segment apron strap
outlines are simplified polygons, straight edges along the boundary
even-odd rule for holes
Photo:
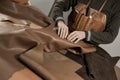
[[[99,10],[99,12],[101,12],[108,0],[105,0],[103,4]]]
[[[97,11],[101,12],[108,0],[105,0],[103,4],[99,10]],[[93,0],[89,0],[87,4],[87,8],[88,7]]]
[[[87,8],[88,7],[93,0],[89,0],[87,4]]]

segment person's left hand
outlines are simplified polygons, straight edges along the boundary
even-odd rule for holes
[[[67,38],[68,40],[72,42],[77,43],[81,40],[85,38],[86,36],[84,31],[75,31],[71,33],[70,33],[68,37]]]

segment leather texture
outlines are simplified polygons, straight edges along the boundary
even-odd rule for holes
[[[58,70],[57,72],[54,72],[53,70],[54,75],[56,73],[58,73],[59,69],[61,72],[62,67],[64,64],[68,64],[66,66],[69,64],[70,65],[76,65],[72,67],[68,66],[71,68],[65,67],[67,68],[67,73],[71,72],[74,75],[70,77],[72,78],[70,79],[76,78],[76,80],[80,80],[81,78],[80,76],[75,73],[75,71],[81,67],[81,64],[77,63],[66,57],[65,56],[65,59],[63,55],[60,56],[64,59],[62,59],[59,57],[58,56],[58,60],[54,60],[53,58],[49,58],[44,55],[45,52],[50,52],[46,54],[52,54],[50,53],[58,50],[67,48],[72,47],[80,47],[79,45],[75,44],[72,43],[67,41],[68,40],[63,40],[59,38],[51,25],[46,28],[36,28],[38,29],[29,28],[28,26],[24,25],[24,27],[19,26],[19,23],[18,26],[14,25],[13,27],[14,23],[8,22],[1,22],[1,38],[0,42],[1,46],[0,45],[0,50],[2,54],[0,54],[2,58],[2,62],[0,62],[2,65],[2,63],[5,64],[1,66],[1,70],[2,69],[8,68],[7,73],[9,73],[9,75],[2,73],[0,74],[2,75],[1,79],[5,79],[10,75],[13,73],[14,73],[12,78],[11,76],[10,79],[13,79],[19,77],[16,73],[17,70],[21,69],[23,65],[17,60],[17,57],[19,57],[19,58],[23,60],[24,64],[26,60],[27,60],[26,65],[30,67],[31,68],[32,66],[33,71],[39,72],[40,75],[38,76],[41,76],[48,80],[49,80],[49,78],[52,80],[55,80],[53,75],[46,73],[46,71],[49,72],[45,69],[45,66],[47,67],[48,67],[52,64],[51,68]],[[61,74],[57,75],[58,76],[63,79],[68,77],[63,76],[62,71]],[[23,54],[28,56],[24,58],[21,58],[22,57],[18,55],[22,53],[25,53]],[[17,66],[15,67],[17,68],[11,67],[11,65],[13,66],[18,65],[19,65],[19,67]],[[6,67],[7,65],[7,63],[12,63],[7,67]],[[6,61],[5,62],[6,56],[8,61]],[[61,55],[60,54],[60,53],[56,55],[57,56]],[[33,69],[38,69],[37,71]],[[51,79],[51,76],[53,76],[53,78]],[[13,65],[12,64],[13,62],[15,64]],[[29,60],[26,59],[31,58]],[[53,60],[50,62],[48,61]],[[59,68],[57,67],[62,66]],[[44,66],[42,64],[46,65]],[[58,77],[57,77],[58,79],[60,78]],[[30,62],[31,64],[28,63]],[[36,65],[37,62],[37,67]],[[68,70],[70,69],[71,71]],[[75,76],[77,77],[72,77]],[[16,57],[14,56],[18,56]],[[33,60],[33,64],[32,62]],[[58,64],[59,62],[59,66]],[[42,66],[42,70],[41,68]],[[15,73],[13,72],[15,71]],[[69,73],[68,75],[70,75]],[[15,75],[17,76],[14,76]]]
[[[42,12],[32,9],[28,7],[19,5],[19,7],[15,4],[18,11],[18,13],[13,10],[15,9],[8,8],[7,4],[10,6],[11,4],[6,3],[6,5],[2,6],[4,5],[0,1],[0,6],[2,5],[0,8],[0,11],[4,11],[4,14],[6,14],[12,17],[18,16],[16,18],[19,20],[23,19],[27,20],[29,19],[41,27],[36,29],[31,28],[25,24],[23,25],[25,26],[20,26],[21,22],[20,24],[10,20],[1,20],[0,30],[0,64],[2,64],[0,67],[0,79],[4,80],[8,80],[13,78],[17,78],[19,73],[21,74],[26,72],[26,69],[24,72],[25,67],[29,68],[32,72],[36,73],[44,80],[67,80],[65,79],[72,80],[90,80],[90,78],[95,78],[92,80],[117,80],[115,74],[113,67],[119,58],[112,58],[112,57],[108,55],[108,53],[98,47],[96,52],[90,54],[84,54],[77,55],[76,55],[64,49],[73,48],[78,48],[78,53],[84,52],[85,49],[90,50],[92,49],[87,46],[87,47],[80,46],[82,45],[86,45],[81,41],[81,43],[75,44],[63,39],[60,39],[56,32],[54,28],[54,22],[42,13]],[[29,12],[23,11],[29,9],[31,13],[32,14],[28,15],[26,14]],[[104,75],[100,74],[101,70],[106,75]],[[92,73],[93,77],[88,75]],[[35,15],[37,11],[37,16]],[[107,69],[107,71],[102,70]],[[23,10],[20,13],[19,11]],[[13,24],[17,24],[17,26],[15,25]],[[85,66],[86,64],[87,68]],[[89,74],[86,73],[90,72],[89,73]],[[85,59],[84,56],[84,55],[85,55]],[[102,67],[100,66],[103,65]]]
[[[43,41],[49,40],[49,36],[51,40],[52,39],[50,43],[47,45],[49,45],[49,49],[53,50],[51,49],[55,48],[56,48],[56,47],[57,46],[53,47],[52,45],[61,45],[61,43],[65,43],[65,45],[61,46],[61,48],[64,47],[64,48],[71,45],[73,46],[73,45],[77,47],[81,47],[81,52],[85,53],[97,51],[96,50],[93,46],[94,45],[88,44],[87,44],[81,41],[77,44],[74,44],[69,42],[65,40],[61,40],[55,33],[56,32],[51,29],[54,27],[54,23],[51,19],[46,16],[41,12],[39,11],[35,8],[21,5],[17,4],[15,4],[9,3],[13,6],[16,6],[16,9],[8,8],[5,8],[2,6],[3,4],[0,5],[1,6],[0,9],[1,7],[1,12],[5,12],[4,13],[9,15],[15,17],[22,19],[25,18],[23,19],[31,21],[33,22],[39,25],[41,25],[39,26],[46,28],[44,27],[52,26],[51,28],[47,28],[42,30],[40,30],[44,32],[45,30],[45,34],[44,35],[41,31],[42,36],[40,37],[45,36],[46,36],[47,39],[41,38],[44,39]],[[55,39],[52,38],[52,36],[53,34]],[[16,10],[17,9],[17,13],[13,10]],[[7,7],[7,4],[5,4],[6,6]],[[57,47],[58,49],[60,47]],[[55,41],[52,41],[53,40]],[[51,44],[52,43],[54,44]],[[69,43],[71,44],[68,44]],[[47,48],[46,49],[47,51]]]
[[[86,31],[92,30],[96,32],[100,32],[104,30],[106,25],[106,15],[105,14],[101,12],[101,8],[99,11],[89,7],[89,1],[87,5],[82,3],[77,4],[74,8],[74,9],[70,14],[68,20],[68,26],[69,26],[71,30],[75,30]]]
[[[38,63],[42,62],[43,58],[42,53],[43,55],[43,51],[46,52],[52,52],[61,49],[76,47],[79,47],[80,49],[80,45],[71,43],[66,40],[60,39],[58,35],[57,35],[55,30],[54,29],[54,22],[52,21],[46,16],[41,12],[39,10],[39,12],[37,15],[38,16],[40,17],[34,17],[37,16],[32,14],[31,15],[33,16],[27,16],[30,18],[36,20],[35,22],[37,25],[36,21],[38,20],[38,23],[40,28],[35,29],[29,27],[28,25],[21,22],[21,19],[27,20],[29,19],[24,15],[26,15],[24,11],[29,8],[25,6],[22,8],[23,6],[21,5],[19,5],[19,8],[16,6],[17,8],[15,9],[19,9],[18,12],[17,14],[14,10],[7,7],[8,5],[8,3],[7,2],[4,6],[6,5],[6,7],[3,7],[8,11],[6,11],[3,13],[8,14],[8,19],[1,20],[0,25],[0,44],[0,64],[3,64],[0,69],[3,72],[0,72],[0,79],[4,80],[8,80],[8,78],[11,78],[12,73],[14,77],[14,73],[21,70],[22,69],[26,66],[30,67],[33,65],[25,65],[20,62],[19,62],[17,58],[18,58],[19,54],[24,53],[29,53],[29,54],[26,54],[31,56],[33,60],[40,62]],[[77,63],[72,61],[72,63],[78,65],[78,67],[81,67],[81,65]],[[77,77],[78,79],[81,77],[79,76],[73,72]],[[21,14],[19,14],[19,11],[19,10],[23,10],[23,11],[20,11],[20,12],[24,12]],[[33,51],[32,53],[32,56],[30,53],[30,52],[28,51]],[[15,19],[15,16],[16,15],[17,17],[19,19]],[[0,6],[3,5],[1,1]],[[40,58],[36,58],[33,56],[36,56]],[[3,71],[6,70],[7,70],[7,72]],[[21,18],[21,16],[25,16],[23,17]],[[74,71],[78,69],[78,68],[74,70]],[[14,6],[13,4],[10,5]],[[44,28],[41,29],[41,27],[42,27]],[[15,15],[13,15],[11,14],[15,14]],[[10,17],[11,15],[13,16],[11,17]],[[34,52],[34,49],[36,51]],[[69,60],[71,61],[72,60],[68,59]],[[70,66],[71,64],[71,63],[69,64]],[[37,67],[33,68],[36,69],[36,68]],[[1,8],[0,11],[2,10]],[[88,46],[87,48],[89,49]],[[14,4],[16,5],[18,4]],[[24,9],[25,7],[26,9]],[[62,64],[63,66],[63,63]]]
[[[29,69],[27,68],[20,70],[14,73],[9,79],[10,80],[44,80],[38,76]]]

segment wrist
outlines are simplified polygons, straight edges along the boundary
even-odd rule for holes
[[[62,17],[58,17],[55,19],[56,25],[57,27],[59,23],[64,23],[64,18]]]
[[[86,37],[86,31],[83,31],[83,39],[87,38]]]
[[[60,20],[57,22],[57,25],[64,24],[64,21]]]
[[[65,27],[66,27],[65,23],[62,21],[58,21],[57,26],[58,27],[62,26]]]

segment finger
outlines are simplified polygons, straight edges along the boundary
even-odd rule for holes
[[[60,37],[61,28],[62,27],[58,27],[58,34]]]
[[[64,29],[62,27],[60,33],[60,38],[63,38],[64,33]]]
[[[77,38],[75,37],[70,40],[71,42],[75,42]]]
[[[68,29],[66,27],[63,31],[63,38],[67,38],[66,37],[68,34]]]
[[[79,38],[73,43],[77,43],[82,39]]]
[[[64,31],[64,28],[61,28],[60,34],[60,38],[64,38],[64,33],[65,35]]]
[[[66,29],[65,33],[66,31],[65,38],[67,38],[68,34],[68,29]]]
[[[70,40],[74,37],[76,36],[75,32],[73,32],[66,38],[69,40]]]
[[[63,38],[64,39],[66,32],[65,33],[66,29],[64,28],[63,27],[62,32],[61,38]]]
[[[74,36],[71,36],[68,40],[72,42],[77,39],[77,35],[72,35]]]
[[[76,36],[74,37],[69,41],[74,42],[79,38]]]

